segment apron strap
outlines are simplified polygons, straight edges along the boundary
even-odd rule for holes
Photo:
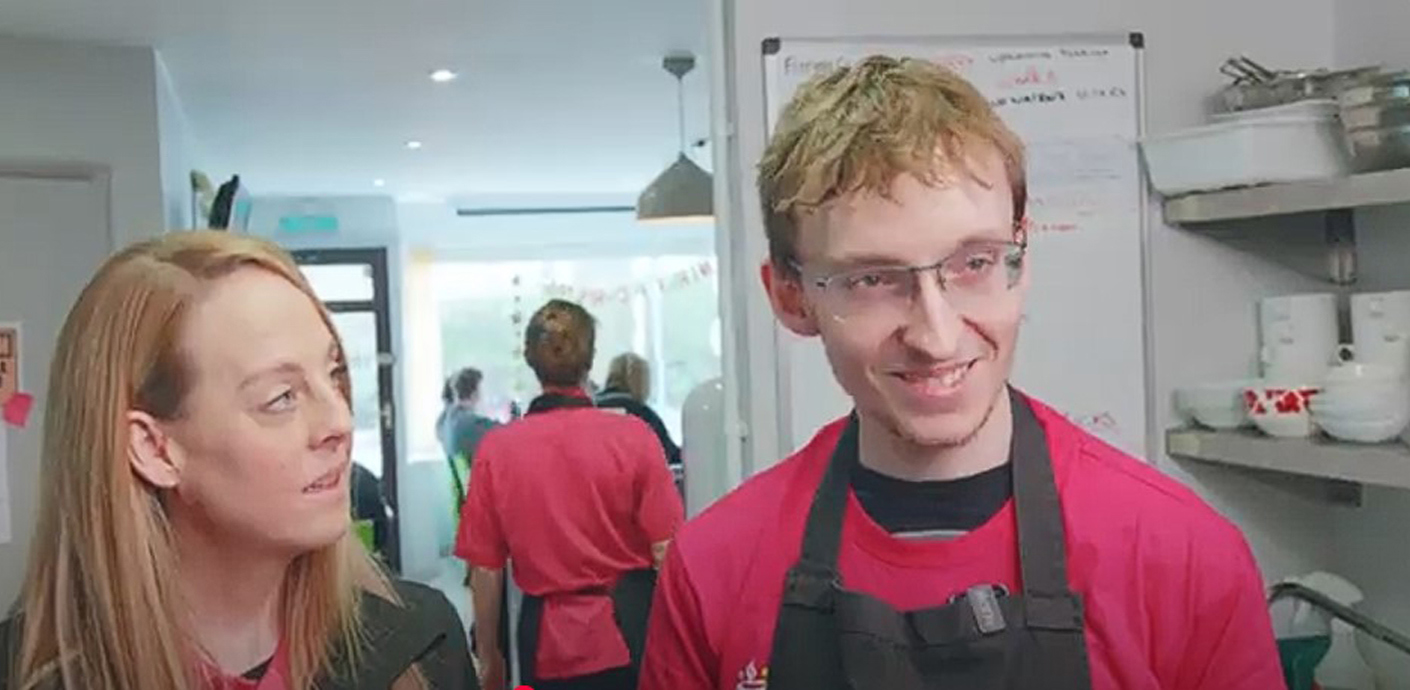
[[[851,477],[859,455],[859,427],[857,415],[853,413],[847,422],[832,454],[820,485],[811,504],[804,534],[798,570],[810,580],[819,578],[832,582],[840,579],[836,566],[839,554]]]
[[[1081,630],[1084,624],[1081,600],[1069,591],[1064,523],[1047,438],[1039,421],[1025,398],[1010,387],[1009,394],[1013,417],[1010,457],[1013,464],[1013,488],[1023,587],[1030,627],[1057,630]]]

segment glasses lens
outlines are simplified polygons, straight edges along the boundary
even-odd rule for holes
[[[993,243],[971,245],[950,256],[935,269],[921,270],[905,267],[884,267],[861,269],[831,276],[823,284],[828,309],[839,319],[892,319],[907,314],[912,309],[920,280],[924,278],[935,279],[937,271],[946,300],[959,311],[981,310],[990,302],[1009,291],[1021,278],[1025,248],[1020,244]]]
[[[915,290],[917,277],[915,271],[902,267],[880,267],[857,270],[832,276],[827,282],[825,292],[831,308],[839,317],[850,317],[862,314],[888,314],[908,308]]]

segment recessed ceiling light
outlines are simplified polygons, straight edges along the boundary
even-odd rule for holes
[[[381,188],[386,186],[386,180],[379,178],[372,181],[373,187]]]
[[[449,69],[442,68],[432,71],[429,76],[432,81],[438,83],[446,83],[454,80],[458,77],[458,73]]]
[[[405,145],[407,149],[412,150],[419,150],[423,148],[423,142],[416,140],[408,140]]]

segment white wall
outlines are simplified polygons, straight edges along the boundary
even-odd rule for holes
[[[156,58],[151,48],[111,47],[0,37],[0,161],[31,161],[91,164],[109,167],[112,177],[112,218],[118,245],[162,232],[166,225],[163,202],[159,153]]]
[[[155,58],[157,111],[163,211],[166,230],[191,229],[195,227],[192,211],[190,185],[190,172],[198,167],[198,149],[186,112],[175,84],[161,56]]]
[[[765,37],[1007,35],[1143,31],[1146,37],[1147,131],[1165,131],[1201,121],[1205,95],[1222,83],[1216,68],[1228,56],[1243,52],[1274,65],[1322,65],[1333,60],[1333,0],[1305,0],[1294,5],[1274,0],[1229,3],[1218,0],[1105,2],[1101,0],[1001,0],[984,3],[925,0],[753,0],[732,4],[735,105],[729,111],[739,135],[734,143],[738,157],[734,192],[740,196],[745,221],[731,228],[730,238],[743,245],[740,256],[757,264],[767,253],[753,183],[753,167],[764,147],[760,43]],[[1251,364],[1253,329],[1251,300],[1257,294],[1305,289],[1317,283],[1219,243],[1161,225],[1156,218],[1151,231],[1158,418],[1167,421],[1170,390],[1184,381],[1244,373]],[[1243,526],[1269,578],[1327,565],[1333,544],[1320,505],[1284,488],[1215,470],[1188,470],[1160,457],[1157,465],[1201,490],[1217,508]],[[779,371],[767,307],[751,271],[741,271],[734,302],[747,304],[751,372]],[[777,427],[788,423],[787,415],[756,408],[750,416],[755,435],[753,462],[760,467],[779,453]],[[791,380],[792,400],[819,394],[813,381],[831,382],[830,372],[821,368],[812,376]],[[749,397],[768,400],[778,382],[754,374]],[[773,449],[759,430],[773,424]],[[1279,17],[1279,30],[1267,31],[1268,17]]]
[[[714,226],[708,223],[651,225],[637,222],[632,212],[457,216],[455,209],[603,207],[633,206],[634,199],[601,196],[559,197],[460,198],[452,202],[402,203],[397,206],[402,239],[412,249],[434,249],[440,258],[477,261],[635,256],[645,251],[658,254],[714,254]]]
[[[58,327],[78,293],[100,261],[117,246],[162,233],[168,226],[164,212],[159,117],[157,63],[152,49],[96,46],[0,36],[0,167],[23,171],[102,170],[100,186],[77,201],[41,194],[43,187],[61,184],[60,180],[22,180],[37,190],[22,200],[29,206],[0,219],[0,259],[21,260],[0,276],[10,283],[0,296],[0,319],[24,319],[27,362],[37,369],[25,375],[41,407],[28,430],[11,432],[11,496],[16,497],[14,522],[17,532],[14,543],[0,549],[0,607],[8,606],[22,573],[33,512],[37,477],[34,465],[38,459],[47,362],[53,350]]]
[[[1410,634],[1410,548],[1402,535],[1410,520],[1410,491],[1377,490],[1366,493],[1363,508],[1339,510],[1337,523],[1336,562],[1338,571],[1366,590],[1368,610],[1394,628]],[[1410,42],[1404,41],[1403,30],[1410,25],[1410,4],[1402,0],[1357,0],[1338,3],[1336,19],[1336,56],[1338,65],[1383,64],[1393,68],[1410,68]],[[1410,289],[1410,231],[1410,206],[1361,210],[1357,213],[1359,253],[1362,279],[1356,289],[1368,291]],[[1399,679],[1410,686],[1410,676]]]

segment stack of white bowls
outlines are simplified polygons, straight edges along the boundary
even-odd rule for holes
[[[1312,398],[1309,404],[1315,424],[1332,437],[1340,440],[1363,443],[1380,443],[1396,438],[1410,425],[1410,390],[1404,369],[1376,364],[1349,362],[1331,368],[1319,395]]]
[[[1230,430],[1247,426],[1250,422],[1245,404],[1243,391],[1255,382],[1236,380],[1224,382],[1208,383],[1175,390],[1175,404],[1180,412],[1200,425],[1214,430]]]

